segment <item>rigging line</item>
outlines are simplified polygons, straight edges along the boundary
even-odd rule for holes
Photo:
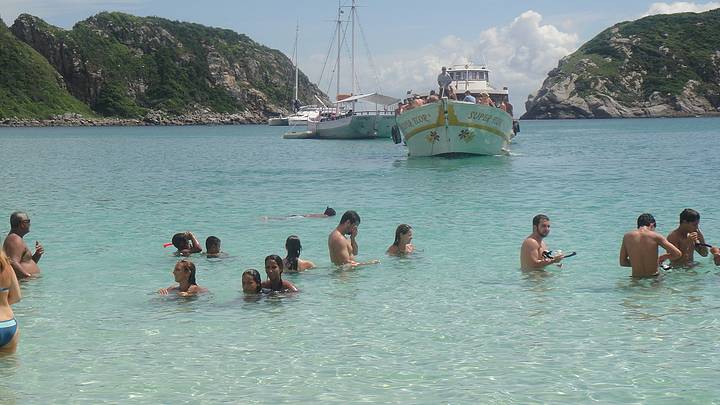
[[[374,76],[376,88],[377,88],[379,93],[383,93],[382,87],[380,85],[380,79],[378,74],[378,70],[371,53],[364,32],[362,25],[360,22],[360,18],[358,13],[356,11],[356,17],[358,26],[360,30],[361,35],[368,59],[369,64]]]
[[[320,76],[317,82],[319,87],[320,87],[322,82],[325,70],[331,53],[334,47],[335,41],[335,37],[334,33],[335,29],[333,27],[330,37],[331,38],[330,43],[323,66]],[[332,83],[332,74],[330,80]]]

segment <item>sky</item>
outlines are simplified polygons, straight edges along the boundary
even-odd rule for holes
[[[497,88],[508,87],[516,111],[522,113],[528,95],[537,91],[550,70],[557,67],[558,61],[605,29],[619,22],[633,20],[649,15],[682,12],[701,12],[720,7],[720,1],[664,2],[637,0],[608,0],[598,1],[576,0],[434,0],[357,0],[356,59],[357,93],[376,91],[401,98],[409,90],[421,93],[436,87],[436,78],[441,66],[467,63],[486,64],[491,71],[491,84]],[[336,83],[330,80],[335,63],[336,51],[327,59],[337,17],[338,0],[267,0],[263,1],[225,0],[0,0],[0,17],[9,26],[20,13],[29,13],[61,28],[69,29],[76,23],[102,11],[120,11],[139,16],[154,16],[230,29],[247,35],[257,42],[292,56],[296,29],[299,24],[298,65],[306,75],[331,97],[335,94]],[[349,49],[343,48],[341,67],[341,92],[350,92]],[[351,0],[340,0],[341,5],[349,5]]]

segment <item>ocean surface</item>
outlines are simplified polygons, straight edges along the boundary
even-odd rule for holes
[[[659,280],[633,281],[617,261],[621,237],[644,211],[655,215],[660,233],[672,231],[683,208],[698,209],[707,242],[720,244],[720,119],[639,119],[617,120],[524,122],[509,157],[408,158],[405,148],[388,140],[356,141],[282,140],[286,128],[257,126],[129,128],[70,128],[0,129],[4,193],[0,203],[0,216],[25,209],[33,221],[26,242],[42,241],[46,252],[40,263],[43,277],[22,284],[24,299],[13,307],[22,332],[18,353],[0,360],[0,402],[7,404],[122,403],[126,404],[187,403],[395,403],[460,404],[594,403],[717,404],[720,392],[720,269],[701,256],[695,269],[667,271]],[[301,274],[284,274],[302,291],[293,295],[245,299],[241,291],[241,272],[250,267],[263,271],[265,255],[284,254],[284,241],[291,233],[301,237],[304,257],[319,267]],[[193,300],[159,296],[155,291],[173,284],[174,252],[163,247],[173,233],[192,229],[202,242],[210,235],[219,236],[228,258],[195,257],[198,282],[211,292]],[[362,220],[359,231],[360,260],[380,259],[382,263],[350,271],[334,269],[327,255],[327,237],[340,218],[265,220],[261,217],[322,212],[328,204],[339,212],[356,209]],[[530,273],[519,271],[519,248],[538,212],[552,218],[549,248],[579,252],[561,267]],[[400,222],[413,225],[417,253],[401,259],[384,254]],[[0,226],[3,236],[9,229],[7,218]]]

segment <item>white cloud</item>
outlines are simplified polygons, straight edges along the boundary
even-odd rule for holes
[[[662,14],[670,14],[686,12],[694,12],[696,13],[708,11],[713,9],[720,8],[720,2],[710,2],[701,4],[693,2],[674,2],[670,3],[660,2],[652,3],[649,8],[643,16],[643,17],[651,15]]]
[[[523,13],[507,25],[488,29],[479,33],[476,38],[459,38],[455,36],[445,37],[434,43],[413,51],[377,57],[375,63],[379,70],[379,83],[386,94],[401,96],[409,89],[419,92],[426,92],[436,87],[436,79],[441,67],[445,65],[464,64],[468,62],[479,64],[485,63],[491,70],[491,84],[498,89],[506,86],[510,89],[511,99],[518,112],[523,112],[527,95],[539,89],[548,72],[557,66],[558,60],[577,49],[579,39],[576,34],[563,32],[554,26],[542,24],[542,16],[537,12],[530,10]],[[358,75],[366,87],[375,82],[373,74],[364,68]],[[362,90],[373,91],[374,86]]]

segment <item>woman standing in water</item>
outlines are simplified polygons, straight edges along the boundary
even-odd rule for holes
[[[21,292],[17,278],[8,258],[4,252],[0,250],[0,353],[15,353],[19,338],[17,323],[10,305],[17,303],[21,298]]]
[[[269,289],[272,291],[280,291],[282,292],[287,291],[294,292],[298,291],[294,284],[281,278],[281,275],[283,271],[283,259],[276,255],[270,255],[265,258],[265,268],[268,279],[262,283],[262,287]]]
[[[388,248],[387,253],[390,255],[411,254],[414,250],[414,245],[411,244],[413,236],[412,226],[406,224],[402,224],[397,227],[395,234],[395,239],[392,245]]]
[[[176,264],[172,273],[176,281],[179,285],[161,289],[157,292],[161,295],[168,295],[170,292],[177,291],[178,295],[185,297],[194,296],[200,293],[207,292],[206,288],[197,285],[195,276],[196,270],[195,264],[188,260],[179,260]]]
[[[295,272],[304,271],[315,267],[314,263],[306,260],[303,260],[299,258],[302,248],[299,237],[295,235],[292,235],[287,238],[285,246],[287,251],[287,255],[283,261],[284,269],[285,267],[288,271]]]

